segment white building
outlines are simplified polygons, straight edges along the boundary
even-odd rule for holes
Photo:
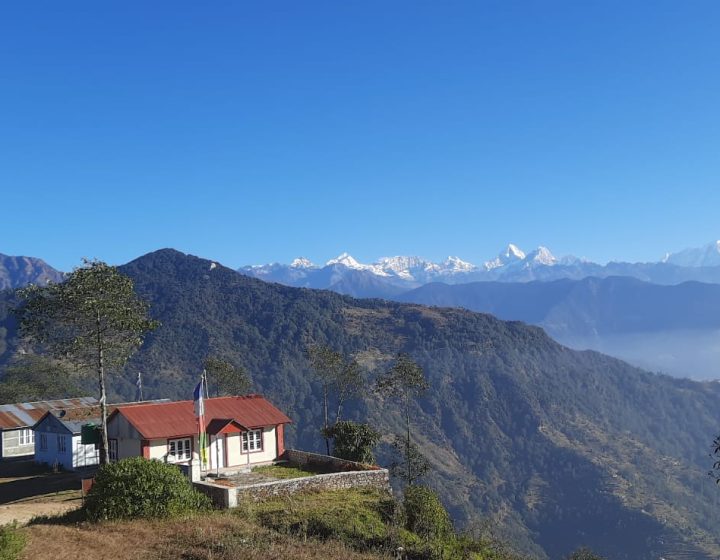
[[[108,432],[111,461],[136,456],[183,465],[191,470],[191,478],[197,479],[202,469],[211,471],[231,467],[243,467],[274,462],[284,451],[284,425],[291,422],[289,418],[260,395],[207,398],[204,402],[206,423],[205,432],[209,439],[204,464],[201,459],[198,422],[194,412],[193,401],[151,403],[128,406],[119,406],[108,418]]]
[[[0,405],[0,458],[5,459],[19,457],[25,457],[29,458],[35,453],[35,439],[33,427],[48,410],[70,410],[75,408],[91,406],[97,403],[97,399],[90,397],[73,398]]]
[[[81,438],[82,426],[90,424],[100,425],[99,407],[90,407],[69,410],[49,411],[34,425],[35,439],[35,462],[57,467],[70,471],[83,467],[97,465],[99,461],[99,452],[94,444],[82,445]]]

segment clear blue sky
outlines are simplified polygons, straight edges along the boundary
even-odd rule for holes
[[[527,249],[542,243],[558,254],[572,253],[598,260],[654,260],[664,252],[720,239],[720,3],[713,1],[467,1],[251,2],[247,1],[59,2],[5,2],[0,14],[0,253],[41,256],[58,268],[69,269],[87,255],[119,264],[156,248],[171,247],[233,265],[290,260],[300,254],[320,262],[346,249],[362,261],[393,254],[416,254],[435,259],[454,254],[478,263],[511,241]]]

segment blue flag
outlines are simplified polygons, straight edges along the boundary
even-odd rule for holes
[[[202,379],[197,385],[194,390],[193,396],[194,404],[194,408],[195,416],[199,418],[204,417],[204,379]]]

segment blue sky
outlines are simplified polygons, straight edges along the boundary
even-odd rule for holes
[[[6,2],[0,16],[0,253],[40,256],[58,268],[69,269],[87,255],[119,264],[156,248],[171,247],[233,265],[290,260],[300,254],[320,262],[346,250],[365,262],[384,255],[416,254],[437,260],[453,253],[476,263],[490,257],[511,241],[526,249],[543,243],[559,255],[571,253],[597,260],[655,260],[665,251],[703,244],[720,237],[720,9],[718,2],[531,1],[363,2]]]

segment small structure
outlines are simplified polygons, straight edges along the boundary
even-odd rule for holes
[[[83,467],[97,465],[99,461],[99,452],[95,443],[84,444],[82,436],[83,430],[91,427],[91,432],[95,432],[94,427],[101,423],[99,406],[64,410],[53,410],[46,412],[34,427],[35,435],[35,462],[58,467],[70,471]]]
[[[153,403],[130,406],[119,406],[108,418],[108,431],[111,461],[134,456],[157,459],[184,467],[192,480],[199,480],[203,471],[214,472],[233,467],[240,468],[271,463],[284,453],[284,425],[292,421],[261,395],[240,396],[209,398],[204,400],[206,424],[205,432],[209,438],[209,443],[206,447],[206,461],[201,461],[201,454],[198,419],[195,415],[193,401]]]
[[[53,410],[58,411],[86,407],[95,405],[99,401],[91,396],[75,398],[0,405],[0,459],[4,459],[16,457],[32,457],[35,451],[35,435],[32,427],[49,411]]]

